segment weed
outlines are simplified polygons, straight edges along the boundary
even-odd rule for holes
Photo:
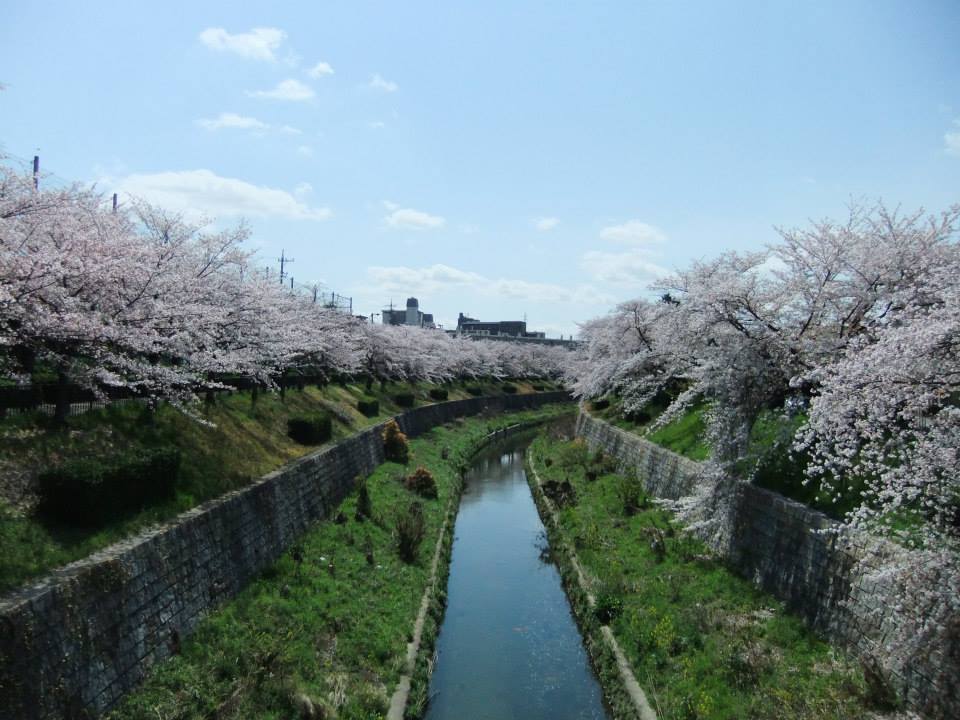
[[[425,534],[425,526],[423,508],[421,502],[413,501],[406,510],[399,513],[395,522],[395,528],[396,544],[399,557],[408,564],[414,563]]]
[[[429,499],[437,499],[437,487],[433,476],[430,471],[421,466],[417,468],[415,472],[405,478],[404,483],[405,487],[423,497]]]
[[[355,520],[362,521],[365,519],[372,519],[373,515],[373,509],[366,478],[358,475],[355,480],[355,484],[357,492],[357,500],[356,505]]]

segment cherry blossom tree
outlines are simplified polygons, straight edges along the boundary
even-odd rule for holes
[[[483,376],[556,377],[565,361],[553,348],[454,339],[439,331],[401,326],[373,326],[316,303],[314,298],[284,287],[255,269],[253,254],[243,246],[250,234],[245,224],[211,232],[204,222],[191,223],[182,216],[136,200],[118,211],[108,207],[100,193],[77,185],[59,189],[36,189],[32,177],[0,164],[0,371],[7,378],[25,382],[37,368],[56,371],[64,388],[69,380],[101,392],[112,387],[126,387],[148,398],[171,400],[183,407],[196,400],[197,392],[227,386],[229,376],[244,375],[269,388],[283,373],[310,372],[329,376],[365,374],[370,380],[438,381]]]
[[[763,408],[809,407],[810,420],[796,447],[812,452],[811,474],[835,493],[852,486],[843,479],[855,476],[867,483],[865,502],[848,520],[853,524],[893,517],[904,508],[923,516],[938,535],[957,534],[958,489],[954,479],[957,449],[956,304],[958,268],[956,235],[960,205],[935,216],[854,204],[845,222],[820,221],[805,229],[780,230],[781,241],[760,253],[726,253],[713,260],[698,262],[653,286],[668,302],[633,301],[582,327],[587,343],[567,369],[576,392],[584,398],[616,393],[629,412],[649,402],[668,379],[681,379],[687,387],[658,420],[667,423],[698,396],[709,400],[708,431],[715,459],[728,468],[744,453],[752,424]]]

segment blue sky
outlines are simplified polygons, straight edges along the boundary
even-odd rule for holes
[[[175,208],[200,210],[225,225],[247,216],[265,265],[286,249],[296,281],[318,280],[355,299],[355,309],[368,314],[413,294],[446,325],[461,311],[483,319],[528,318],[531,328],[566,334],[616,302],[640,295],[654,276],[727,249],[757,249],[777,238],[774,227],[804,225],[809,218],[841,217],[851,197],[939,210],[960,199],[960,2],[502,2],[274,3],[258,11],[233,3],[16,3],[4,9],[0,41],[0,149],[18,159],[40,153],[44,168],[63,178],[134,193]]]

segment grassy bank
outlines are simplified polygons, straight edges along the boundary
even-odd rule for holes
[[[143,688],[127,698],[109,717],[115,720],[141,718],[274,718],[309,717],[380,718],[402,673],[407,642],[427,582],[433,551],[446,512],[459,493],[461,473],[484,436],[501,426],[570,413],[573,408],[561,406],[488,418],[469,419],[436,429],[411,442],[409,464],[385,463],[366,480],[372,518],[357,519],[358,494],[354,493],[341,504],[337,518],[317,525],[296,547],[228,605],[204,621],[182,647],[180,654],[161,665]],[[396,521],[414,501],[421,503],[424,530],[422,543],[412,563],[401,561],[396,546]],[[401,480],[422,465],[435,479],[437,498],[427,499],[407,489]],[[423,633],[426,658],[439,625],[443,593],[435,598]],[[422,671],[419,685],[415,679],[412,703],[423,705],[426,688]]]
[[[652,403],[640,413],[633,414],[625,413],[619,400],[614,398],[588,404],[588,409],[591,414],[619,428],[644,437],[652,442],[695,461],[701,461],[709,458],[710,448],[705,439],[706,424],[704,416],[709,406],[706,402],[699,402],[690,406],[687,411],[662,427],[650,432],[651,427],[667,407],[664,403]]]
[[[213,404],[197,406],[203,424],[166,405],[153,412],[138,403],[120,404],[70,417],[65,428],[52,427],[49,418],[38,414],[13,416],[0,420],[0,594],[48,570],[80,558],[151,525],[236,488],[320,446],[299,444],[288,436],[288,420],[323,413],[332,417],[331,443],[405,409],[397,401],[410,394],[415,405],[438,401],[430,396],[439,387],[428,384],[372,386],[369,391],[361,383],[345,383],[277,393],[261,393],[255,398],[248,392],[216,395]],[[172,448],[179,452],[180,464],[172,495],[96,527],[71,524],[35,513],[37,472],[81,460],[148,452],[160,448]],[[449,401],[482,395],[503,394],[503,382],[472,382],[444,385]],[[358,402],[365,397],[377,400],[380,412],[369,418],[359,411]],[[512,382],[518,393],[534,392],[531,383]]]
[[[693,720],[747,718],[862,718],[883,695],[869,688],[858,665],[808,632],[800,620],[787,614],[781,604],[725,569],[700,542],[681,533],[669,514],[653,505],[643,494],[639,482],[613,474],[602,457],[590,457],[584,445],[541,437],[531,447],[531,461],[545,484],[554,481],[568,500],[559,514],[559,534],[576,549],[598,603],[594,620],[609,624],[628,657],[639,682],[663,719]]]

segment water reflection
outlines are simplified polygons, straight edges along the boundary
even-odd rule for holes
[[[456,522],[446,615],[438,642],[438,660],[431,683],[431,703],[426,717],[430,720],[605,718],[600,689],[594,677],[560,582],[559,574],[545,551],[544,530],[529,492],[523,468],[523,453],[530,437],[508,440],[479,455],[466,478],[466,488]]]

